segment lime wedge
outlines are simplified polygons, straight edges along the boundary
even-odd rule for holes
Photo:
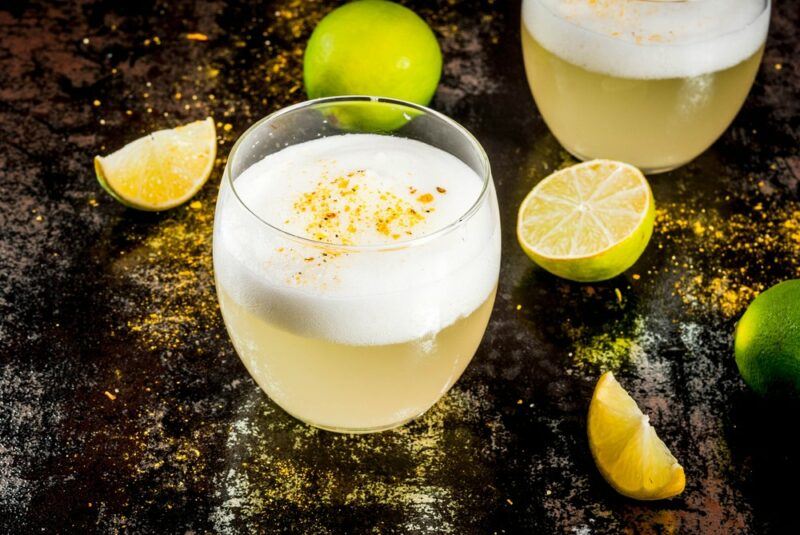
[[[684,470],[650,424],[648,417],[644,415],[635,402],[616,380],[611,372],[605,372],[598,381],[590,404],[587,429],[590,448],[598,469],[610,485],[623,495],[640,500],[654,500],[668,498],[679,494],[685,489],[685,477]]]
[[[165,210],[182,204],[194,195],[205,183],[213,168],[217,145],[215,127],[211,117],[175,128],[157,131],[134,141],[108,156],[96,156],[94,160],[95,170],[101,186],[120,202],[130,207],[142,210],[155,211]]]

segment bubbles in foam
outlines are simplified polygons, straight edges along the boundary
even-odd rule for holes
[[[296,334],[356,345],[401,343],[432,334],[475,310],[491,293],[498,279],[500,238],[494,194],[491,188],[476,211],[464,223],[432,239],[406,246],[406,242],[436,232],[462,217],[481,196],[483,181],[473,170],[452,155],[424,143],[397,137],[360,134],[326,137],[288,147],[251,166],[235,180],[235,190],[247,208],[236,199],[230,186],[223,181],[216,217],[214,243],[215,269],[219,288],[238,303],[269,322]],[[356,245],[397,245],[392,249],[349,251],[298,241],[263,224],[253,214],[291,234],[335,244]]]
[[[743,61],[755,53],[765,41],[769,22],[769,0],[692,0],[681,2],[671,1],[613,0],[524,0],[522,9],[523,23],[528,32],[547,50],[567,61],[590,70],[620,77],[642,79],[657,79],[696,76],[729,68]]]

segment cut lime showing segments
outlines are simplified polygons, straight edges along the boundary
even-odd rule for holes
[[[615,277],[633,265],[644,250],[652,234],[655,216],[655,203],[649,184],[640,170],[628,164],[607,160],[592,160],[555,172],[536,185],[521,204],[518,215],[517,232],[518,239],[525,253],[540,266],[558,276],[574,281],[589,282],[605,280]]]
[[[589,410],[587,432],[591,451],[598,469],[609,484],[621,494],[638,500],[653,500],[669,498],[680,494],[685,488],[685,471],[650,425],[648,417],[644,415],[635,402],[616,380],[611,372],[605,372],[597,382]]]
[[[215,126],[211,117],[175,128],[157,131],[131,142],[119,150],[105,157],[96,156],[94,162],[96,174],[101,185],[115,198],[124,204],[133,208],[150,211],[161,211],[180,205],[193,196],[205,183],[213,168],[217,147]]]

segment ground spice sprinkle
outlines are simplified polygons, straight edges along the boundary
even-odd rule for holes
[[[326,173],[312,190],[301,194],[293,206],[296,216],[301,219],[307,236],[322,242],[338,245],[352,245],[360,243],[363,236],[371,232],[396,240],[414,235],[414,228],[425,220],[425,215],[435,209],[431,205],[435,199],[431,193],[424,193],[417,197],[418,206],[411,200],[382,188],[364,168],[340,173]],[[290,218],[285,224],[292,223]]]

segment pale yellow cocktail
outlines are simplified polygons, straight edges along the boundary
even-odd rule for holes
[[[607,158],[629,162],[648,172],[666,171],[688,162],[709,147],[731,123],[749,92],[762,57],[769,19],[769,4],[763,0],[704,0],[693,2],[661,2],[634,0],[527,0],[523,2],[522,42],[527,78],[537,105],[547,125],[564,148],[580,159]]]
[[[360,133],[322,136],[284,147],[250,164],[222,187],[215,220],[214,261],[220,307],[236,351],[254,379],[273,400],[291,415],[313,425],[334,431],[369,432],[395,427],[425,412],[454,384],[473,356],[483,336],[495,298],[500,259],[500,233],[496,202],[488,173],[483,177],[457,156],[421,141],[398,136]],[[271,144],[269,128],[250,148]],[[427,125],[418,117],[420,132],[435,132],[436,124]],[[303,119],[320,121],[325,117],[318,114]],[[469,152],[459,154],[470,161]]]

